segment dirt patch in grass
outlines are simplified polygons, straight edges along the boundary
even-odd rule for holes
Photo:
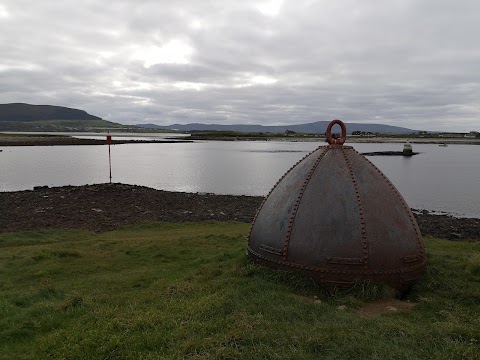
[[[414,303],[393,298],[386,298],[388,299],[383,299],[372,302],[357,310],[357,314],[363,317],[372,317],[379,316],[383,314],[390,313],[403,312],[412,310],[416,304]]]

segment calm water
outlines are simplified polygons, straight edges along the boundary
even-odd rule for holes
[[[146,186],[165,190],[191,192],[208,192],[220,194],[266,195],[278,179],[297,161],[323,143],[281,142],[198,142],[177,144],[129,144],[112,146],[112,181]],[[456,215],[480,217],[480,146],[470,145],[450,145],[444,148],[434,144],[414,144],[414,150],[422,153],[411,158],[397,157],[368,157],[371,161],[383,171],[397,187],[412,208],[445,211]],[[38,185],[58,186],[65,185],[79,185],[108,182],[108,146],[47,146],[43,147],[0,147],[0,191],[28,190]],[[360,152],[390,150],[402,150],[402,144],[350,144]]]

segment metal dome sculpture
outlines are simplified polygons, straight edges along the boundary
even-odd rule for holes
[[[426,260],[423,239],[413,214],[400,193],[379,169],[350,146],[343,146],[346,139],[346,126],[339,120],[334,120],[328,125],[326,133],[328,146],[321,146],[298,162],[278,181],[257,212],[250,231],[247,254],[255,261],[271,268],[303,272],[322,285],[342,286],[352,284],[357,280],[370,280],[377,283],[384,283],[400,291],[407,290],[426,268]],[[331,131],[334,124],[341,126],[342,138],[334,138]]]

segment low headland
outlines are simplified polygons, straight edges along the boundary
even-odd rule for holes
[[[130,140],[123,138],[119,140],[114,137],[112,139],[111,144],[160,143],[185,143],[197,141],[275,141],[298,142],[314,142],[325,143],[325,138],[322,136],[298,136],[294,137],[277,134],[272,134],[267,136],[259,134],[245,134],[235,133],[227,136],[221,133],[214,134],[210,133],[197,133],[183,138],[173,137],[161,139],[141,140]],[[66,135],[27,134],[22,134],[0,133],[0,146],[55,146],[78,145],[107,145],[106,139],[84,139]],[[346,144],[351,143],[391,143],[404,144],[408,139],[411,144],[442,144],[480,145],[480,138],[421,138],[387,137],[386,136],[371,138],[367,138],[348,136]],[[394,155],[403,155],[399,153]],[[392,155],[394,154],[383,154],[386,155]]]
[[[58,146],[81,145],[108,145],[107,139],[88,139],[78,138],[66,135],[39,135],[31,134],[27,135],[7,134],[0,134],[0,146]],[[110,144],[128,144],[151,143],[179,143],[192,142],[189,140],[180,139],[156,140],[134,140],[124,139],[120,140],[112,139]]]
[[[326,142],[324,134],[297,134],[293,135],[272,133],[268,134],[260,133],[225,132],[219,131],[217,132],[192,132],[189,140],[214,141],[278,141],[301,142]],[[348,134],[346,144],[351,143],[393,143],[404,144],[407,140],[413,144],[449,144],[472,145],[480,145],[480,137],[471,137],[467,138],[463,137],[435,136],[420,136],[415,134],[403,135],[393,135],[381,134],[374,136],[361,136]]]

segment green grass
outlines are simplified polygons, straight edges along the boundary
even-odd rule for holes
[[[418,304],[410,312],[395,312],[367,318],[357,315],[357,309],[383,294],[383,288],[362,284],[352,289],[333,291],[321,290],[308,279],[299,275],[273,271],[251,264],[244,256],[249,225],[239,223],[210,223],[176,224],[161,223],[126,228],[122,230],[99,234],[80,231],[49,231],[0,234],[0,359],[156,359],[160,358],[231,359],[480,359],[480,242],[452,242],[430,238],[426,240],[429,262],[428,270],[406,299]],[[347,310],[338,310],[339,305],[347,305]],[[322,303],[313,301],[316,295]]]
[[[0,121],[0,131],[74,131],[89,131],[97,129],[106,129],[110,128],[115,130],[125,128],[131,128],[128,126],[119,124],[104,120],[98,119],[100,120],[50,120],[28,121]]]

